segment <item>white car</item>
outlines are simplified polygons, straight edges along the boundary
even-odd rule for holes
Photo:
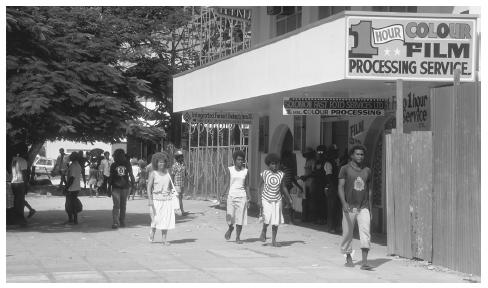
[[[55,159],[51,159],[43,157],[41,157],[37,159],[33,165],[34,167],[35,165],[35,171],[36,175],[43,175],[48,174],[50,175],[55,165]]]

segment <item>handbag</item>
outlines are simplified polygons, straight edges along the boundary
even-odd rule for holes
[[[72,204],[74,209],[75,209],[75,213],[79,213],[82,212],[83,208],[82,202],[81,202],[79,198],[76,198],[75,202]],[[65,210],[69,215],[70,213],[70,203],[68,199],[67,200],[65,203]]]
[[[77,199],[76,197],[75,208],[77,212],[77,213],[82,212],[83,208],[83,206],[81,201],[78,197]]]
[[[173,209],[174,207],[175,215],[176,213],[179,217],[180,216],[182,215],[181,208],[179,202],[179,201],[175,187],[175,186],[172,180],[171,176],[169,176],[171,185],[172,185],[172,200],[171,198]]]

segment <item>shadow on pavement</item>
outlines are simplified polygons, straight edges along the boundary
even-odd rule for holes
[[[328,232],[328,225],[323,225],[315,224],[311,222],[303,222],[299,220],[300,216],[295,214],[295,219],[294,224],[288,224],[290,225],[312,229],[326,233],[341,236],[343,233],[334,233]],[[387,246],[387,241],[386,234],[371,233],[371,242],[383,246]],[[248,210],[248,217],[255,218],[257,219],[259,216],[259,210],[256,205],[252,205]],[[226,211],[226,208],[219,205],[213,205],[209,207],[212,208]],[[359,235],[357,225],[354,231],[354,239],[359,240]],[[285,221],[288,219],[288,215],[284,215]],[[247,242],[256,242],[251,240]],[[242,241],[246,242],[245,240]]]
[[[46,233],[75,232],[94,233],[113,230],[111,227],[112,223],[112,210],[85,210],[78,214],[78,225],[66,224],[68,218],[65,211],[57,210],[48,210],[46,211],[37,211],[34,217],[28,220],[28,225],[25,227],[21,227],[13,225],[5,227],[9,233],[35,232]],[[125,229],[135,227],[150,227],[150,217],[149,213],[126,213],[126,227],[121,229]],[[198,216],[194,215],[187,215],[185,216],[176,216],[176,224],[191,221]]]
[[[391,259],[383,258],[379,258],[377,259],[368,259],[368,265],[369,265],[376,268],[390,261],[391,261]],[[362,264],[361,260],[360,260],[353,264],[357,265],[361,265]]]
[[[334,233],[328,232],[328,227],[327,225],[323,225],[315,224],[311,222],[302,222],[299,220],[295,220],[293,225],[295,226],[307,228],[312,229],[333,235],[336,235],[340,237],[342,236],[342,233]],[[371,242],[382,246],[386,246],[387,245],[387,241],[386,234],[383,234],[371,233]],[[354,232],[354,239],[359,240],[359,235],[357,225],[356,226]]]
[[[241,240],[246,243],[249,243],[260,242],[260,239],[258,238],[250,238],[246,239]]]
[[[307,242],[300,240],[296,241],[278,241],[276,242],[280,244],[279,245],[283,247],[292,246],[294,244],[299,243],[304,244]]]
[[[197,239],[195,238],[189,238],[185,239],[181,239],[168,241],[172,244],[181,244],[193,242],[196,242]]]

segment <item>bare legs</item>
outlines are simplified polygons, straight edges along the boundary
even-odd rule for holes
[[[162,234],[162,244],[165,246],[169,246],[170,244],[167,240],[167,236],[168,230],[161,230]],[[156,228],[151,228],[151,230],[149,236],[149,242],[154,242],[154,237],[156,232]]]
[[[276,238],[278,230],[278,225],[272,225],[272,246],[276,247],[280,247],[280,245],[276,242]],[[266,235],[268,224],[263,224],[262,232],[261,233],[260,237],[260,241],[265,242],[266,240]]]

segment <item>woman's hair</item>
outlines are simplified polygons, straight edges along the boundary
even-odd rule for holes
[[[270,153],[266,156],[265,160],[264,160],[266,165],[268,166],[272,163],[278,163],[280,162],[280,158],[277,154],[273,153]]]
[[[151,158],[151,164],[154,171],[158,170],[158,162],[163,161],[165,164],[165,168],[169,168],[169,156],[167,152],[158,152],[154,154],[153,154]]]
[[[114,162],[120,163],[124,163],[126,162],[125,151],[123,149],[119,148],[114,151],[113,156]]]
[[[362,150],[365,155],[366,153],[366,147],[364,145],[358,144],[359,145],[355,145],[350,149],[349,154],[349,156],[353,156],[351,155],[357,150]]]
[[[244,161],[245,159],[245,155],[244,151],[240,150],[236,150],[233,154],[233,160],[235,161],[237,158],[239,156],[243,158]]]

